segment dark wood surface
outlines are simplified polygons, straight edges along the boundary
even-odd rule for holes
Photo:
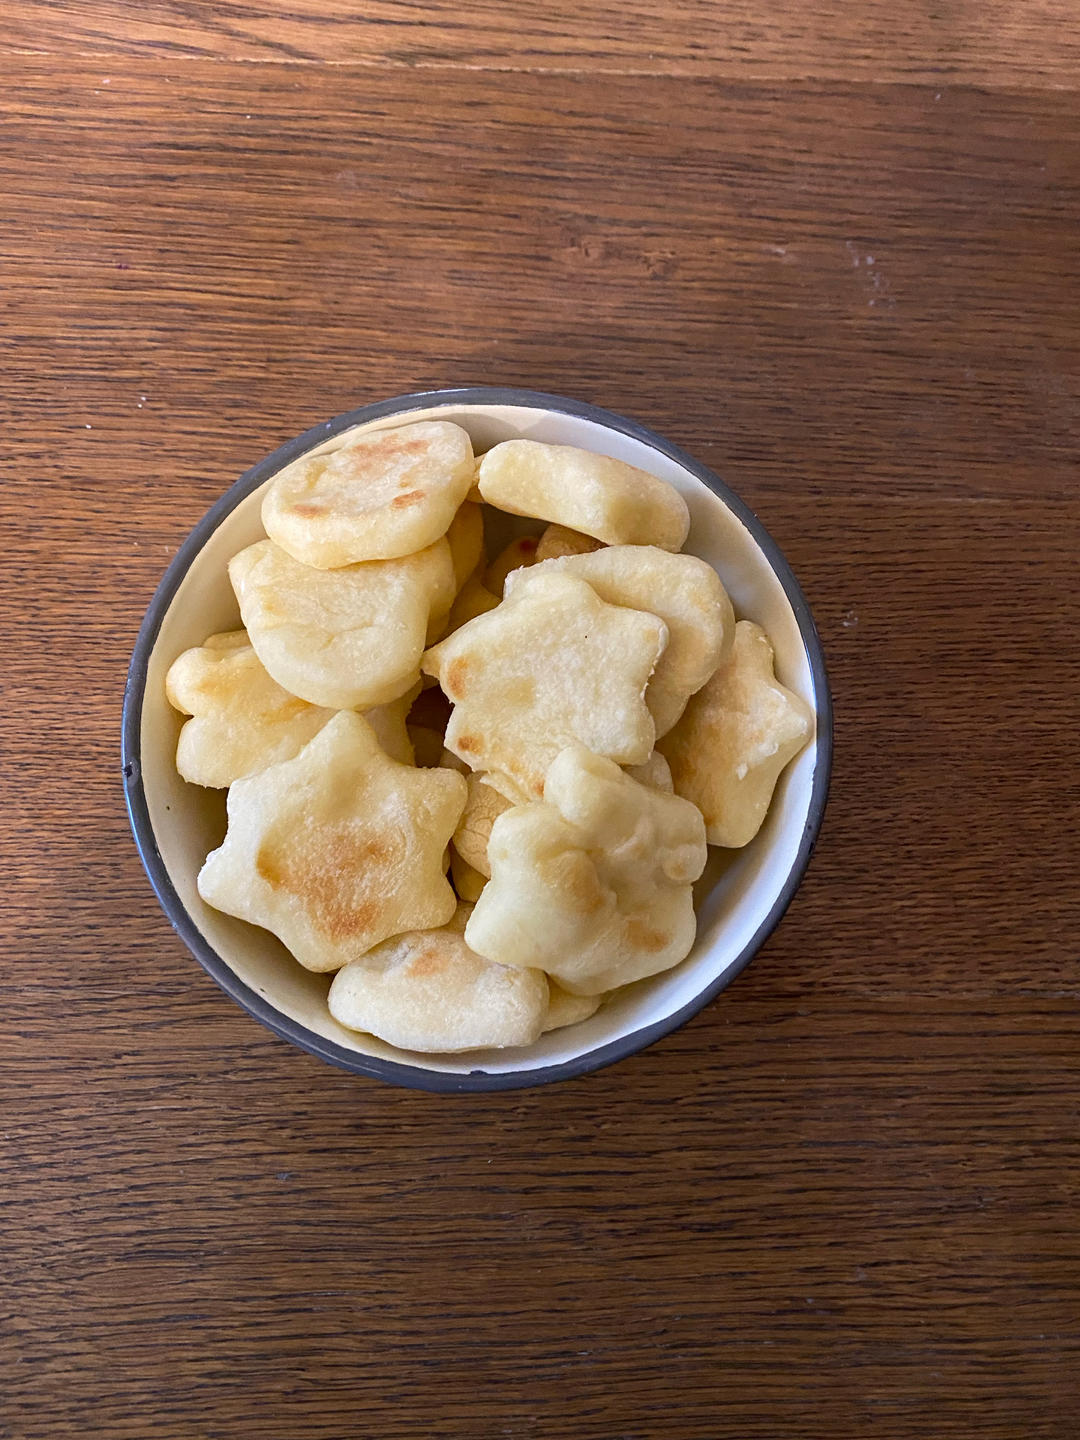
[[[745,2],[417,9],[405,3],[252,5],[11,0],[0,23],[0,252],[4,271],[0,738],[4,1298],[0,1310],[0,1436],[186,1440],[400,1437],[735,1440],[846,1436],[1074,1438],[1080,1431],[1080,1000],[1077,804],[1080,367],[1078,40],[1071,3],[827,7],[813,16]],[[264,1032],[206,979],[163,921],[129,838],[118,774],[119,709],[132,638],[161,572],[192,524],[247,464],[320,418],[408,388],[503,381],[584,397],[642,419],[713,465],[754,505],[792,560],[819,619],[835,692],[838,754],[826,828],[806,882],[781,928],[730,991],[676,1035],[605,1073],[535,1092],[440,1100],[336,1073]]]

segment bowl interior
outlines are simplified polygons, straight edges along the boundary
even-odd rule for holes
[[[269,933],[212,910],[198,896],[195,879],[207,853],[221,843],[225,829],[225,794],[188,785],[177,775],[174,760],[181,720],[164,699],[164,678],[169,665],[185,649],[199,644],[211,633],[239,627],[239,613],[225,571],[231,555],[263,536],[259,511],[267,478],[223,518],[194,558],[165,613],[149,658],[141,721],[142,784],[156,847],[172,885],[202,937],[240,981],[290,1021],[358,1058],[393,1061],[448,1075],[527,1073],[563,1065],[671,1019],[735,967],[769,915],[797,861],[809,814],[818,744],[812,742],[782,776],[767,821],[754,841],[740,852],[710,851],[710,864],[698,887],[698,937],[690,956],[675,969],[622,991],[587,1022],[542,1037],[528,1049],[437,1056],[409,1054],[337,1025],[325,1007],[330,977],[305,972]],[[810,661],[792,605],[769,561],[749,530],[724,502],[677,460],[643,440],[584,416],[522,404],[471,404],[450,402],[378,418],[338,434],[313,450],[332,450],[358,429],[381,429],[432,416],[451,419],[470,431],[477,452],[505,439],[524,436],[613,455],[670,481],[686,498],[693,522],[686,548],[716,566],[739,615],[762,623],[775,645],[778,677],[817,709]]]

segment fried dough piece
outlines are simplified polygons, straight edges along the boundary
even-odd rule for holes
[[[385,942],[338,972],[329,991],[330,1014],[347,1028],[370,1033],[399,1048],[429,1053],[452,1053],[479,1048],[501,1048],[531,1044],[539,1035],[549,1013],[547,979],[537,970],[504,967],[483,959],[469,949],[463,934],[471,907],[462,903],[449,923],[440,928],[408,932]]]
[[[513,801],[540,797],[548,765],[566,745],[579,742],[595,753],[625,764],[643,764],[653,748],[655,726],[642,696],[667,641],[667,627],[657,616],[602,602],[588,583],[571,575],[550,574],[458,630],[424,656],[423,670],[436,676],[454,708],[446,733],[446,746],[476,769],[487,772],[494,787]]]
[[[416,683],[431,611],[453,595],[453,573],[449,545],[443,538],[423,551],[394,560],[373,561],[331,571],[316,570],[293,559],[271,541],[257,542],[232,558],[228,571],[253,648],[270,674],[283,688],[312,704],[333,708],[370,708],[398,698]]]
[[[578,745],[565,748],[548,769],[543,801],[507,809],[493,824],[488,850],[492,874],[469,919],[466,934],[470,947],[493,961],[542,969],[573,995],[596,995],[672,967],[687,955],[697,933],[691,886],[703,871],[707,854],[703,819],[696,807],[684,799],[639,784],[613,764]]]
[[[491,829],[495,820],[511,803],[476,774],[471,774],[467,777],[468,793],[466,805],[454,835],[454,846],[462,858],[485,878],[490,877],[490,868],[487,858],[487,848]]]
[[[446,769],[420,770],[396,763],[383,752],[370,725],[358,714],[343,711],[332,718],[298,756],[234,783],[228,796],[228,829],[222,846],[208,856],[197,879],[200,896],[213,907],[273,931],[306,969],[331,972],[362,955],[390,935],[446,924],[457,902],[445,875],[444,853],[465,804],[465,778]]]
[[[659,743],[670,764],[676,791],[698,805],[705,818],[709,843],[732,848],[742,847],[754,838],[764,820],[780,773],[808,742],[813,730],[813,713],[805,701],[775,680],[773,647],[765,631],[751,621],[737,622],[732,652],[705,687],[692,698],[680,722]]]
[[[626,767],[626,773],[640,783],[668,793],[674,793],[674,785],[669,765],[663,754],[655,749],[643,764]]]
[[[478,899],[487,882],[487,878],[467,862],[452,844],[450,852],[450,872],[455,891],[462,900],[473,903]]]
[[[549,573],[571,574],[587,581],[604,602],[656,613],[669,628],[669,643],[655,670],[645,697],[655,722],[657,736],[667,733],[685,709],[688,698],[706,683],[732,648],[735,621],[732,604],[714,568],[694,555],[670,553],[654,546],[608,546],[594,552],[553,559],[508,578],[507,595]]]
[[[497,607],[500,603],[499,596],[488,590],[478,574],[474,574],[465,583],[451,608],[446,627],[447,634],[452,634],[468,621]]]
[[[522,536],[510,542],[491,563],[488,567],[483,582],[486,590],[500,598],[505,592],[506,581],[511,572],[532,566],[537,560],[539,542],[535,536]]]
[[[468,432],[448,421],[421,421],[388,430],[359,431],[332,453],[301,457],[280,471],[265,492],[261,515],[268,536],[297,561],[324,570],[362,562],[397,558],[424,549],[445,534],[473,483],[474,459]]]
[[[485,501],[509,513],[542,519],[585,534],[609,544],[652,544],[671,551],[679,550],[687,538],[690,520],[686,502],[673,486],[644,471],[615,459],[574,447],[550,445],[522,438],[497,444],[480,459],[478,485]]]
[[[245,630],[210,636],[201,646],[186,650],[172,663],[166,676],[166,695],[173,708],[192,717],[181,728],[176,757],[177,770],[187,782],[211,788],[225,788],[241,778],[296,755],[336,712],[309,704],[284,690],[267,672],[249,642]]]
[[[543,1034],[579,1023],[595,1014],[603,1002],[603,996],[580,996],[571,994],[549,977],[549,1005],[543,1028]]]
[[[537,562],[574,554],[589,553],[600,548],[602,543],[592,537],[556,524],[549,524],[540,538],[536,555]]]
[[[452,554],[455,588],[458,594],[465,583],[484,562],[484,536],[482,506],[466,500],[459,508],[445,535]]]

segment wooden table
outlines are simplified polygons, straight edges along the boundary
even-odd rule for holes
[[[1080,1434],[1080,1057],[1077,763],[1080,380],[1078,96],[1080,40],[1072,1],[807,7],[681,0],[415,7],[400,0],[292,0],[287,10],[228,0],[9,0],[0,29],[5,447],[0,495],[2,662],[4,1287],[0,1435],[174,1440],[557,1437],[561,1440],[776,1440],[780,1437],[1055,1437]],[[337,1073],[259,1029],[198,970],[160,915],[128,834],[118,768],[119,706],[133,635],[163,568],[202,511],[251,461],[316,421],[380,396],[467,382],[518,384],[590,399],[656,427],[722,473],[757,510],[790,557],[816,611],[835,685],[837,757],[826,829],[806,882],[782,927],[735,986],[677,1035],[613,1069],[549,1089],[466,1099],[404,1092]]]

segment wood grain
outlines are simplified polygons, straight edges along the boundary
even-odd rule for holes
[[[1077,782],[1080,316],[1073,254],[1080,203],[1069,37],[1054,6],[822,14],[783,25],[747,8],[709,9],[717,23],[760,25],[748,47],[690,44],[703,19],[693,5],[519,13],[480,4],[471,15],[356,7],[38,6],[5,13],[8,53],[0,109],[0,251],[4,257],[0,853],[0,1212],[8,1282],[0,1315],[0,1436],[31,1440],[81,1433],[118,1440],[565,1437],[581,1440],[815,1440],[824,1435],[1072,1440],[1080,1426]],[[796,567],[823,633],[837,709],[837,763],[826,828],[808,877],[784,923],[734,987],[675,1036],[605,1073],[535,1092],[447,1099],[396,1091],[334,1072],[259,1029],[200,972],[162,918],[133,852],[119,785],[119,706],[133,635],[162,570],[193,523],[245,466],[311,422],[410,388],[472,382],[523,384],[592,399],[651,424],[717,468],[755,506]],[[934,80],[926,58],[950,25],[971,87]]]
[[[935,86],[1076,87],[1080,76],[1080,40],[1072,0],[1003,0],[945,5],[923,0],[897,5],[889,0],[862,0],[858,5],[768,6],[752,0],[682,0],[676,5],[643,0],[589,0],[507,6],[496,0],[473,0],[466,10],[416,5],[412,0],[291,0],[287,8],[252,5],[242,0],[157,0],[133,5],[124,0],[7,0],[2,44],[17,51],[111,55],[156,53],[162,56],[439,67],[665,75],[761,81],[915,82]]]
[[[1080,305],[1067,277],[1080,185],[1072,96],[1012,97],[899,88],[723,88],[699,82],[569,77],[487,76],[448,72],[435,91],[395,72],[146,61],[108,77],[90,62],[65,63],[60,94],[53,62],[13,60],[21,85],[0,96],[0,118],[34,162],[9,175],[7,322],[26,359],[15,401],[27,423],[77,374],[79,407],[65,433],[79,447],[141,446],[144,467],[168,412],[170,464],[204,477],[207,503],[232,473],[305,426],[369,399],[425,386],[496,379],[582,395],[650,420],[745,488],[836,494],[1066,498],[1074,494],[1080,430]]]

